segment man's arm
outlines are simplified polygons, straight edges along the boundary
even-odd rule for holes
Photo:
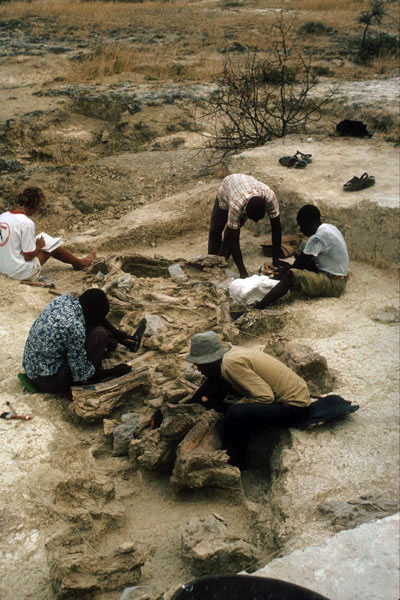
[[[91,379],[95,374],[95,367],[88,359],[86,349],[86,329],[79,323],[73,323],[69,329],[66,344],[66,357],[72,374],[73,382],[78,383],[85,382]]]
[[[271,226],[272,244],[272,251],[273,265],[278,268],[280,264],[279,260],[280,250],[281,250],[282,234],[280,219],[280,216],[270,219]]]
[[[309,254],[304,254],[304,252],[300,252],[302,253],[296,258],[294,262],[291,266],[290,268],[296,268],[306,270],[315,270],[315,258],[313,255]]]
[[[240,246],[240,229],[233,229],[226,227],[224,236],[219,255],[224,256],[226,260],[232,255],[234,261],[239,271],[240,277],[243,278],[249,277],[247,271],[244,265],[241,251]]]
[[[25,261],[29,262],[33,260],[39,253],[41,249],[45,246],[45,241],[43,237],[38,237],[40,238],[36,238],[36,243],[35,241],[36,246],[34,251],[30,252],[23,252],[23,254]]]

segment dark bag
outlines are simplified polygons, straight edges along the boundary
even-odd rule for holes
[[[303,429],[308,427],[314,425],[331,421],[335,419],[343,418],[349,414],[358,410],[359,406],[346,400],[341,396],[332,394],[318,399],[310,405],[308,415],[305,420],[299,423],[298,428]]]
[[[340,122],[336,127],[337,134],[341,136],[362,137],[372,137],[372,133],[368,132],[366,124],[365,125],[362,121],[346,119]]]

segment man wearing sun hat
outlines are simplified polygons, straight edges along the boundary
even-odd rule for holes
[[[191,401],[200,402],[205,406],[224,412],[224,444],[234,464],[240,464],[252,430],[259,427],[289,427],[298,424],[307,417],[310,403],[310,395],[306,382],[285,365],[275,358],[259,350],[234,346],[230,348],[222,346],[219,336],[213,330],[193,335],[191,342],[190,354],[186,357],[187,361],[196,365],[198,369],[207,379]]]

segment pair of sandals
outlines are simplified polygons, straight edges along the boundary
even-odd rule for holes
[[[365,189],[374,185],[375,183],[375,177],[369,175],[365,172],[361,177],[354,177],[344,184],[343,187],[345,191],[356,191],[360,190]]]
[[[306,154],[301,152],[297,150],[294,156],[285,156],[280,158],[279,161],[280,164],[289,168],[306,168],[308,164],[312,163],[312,154]]]

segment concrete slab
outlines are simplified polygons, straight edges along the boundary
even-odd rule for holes
[[[308,547],[303,550],[298,550],[287,556],[272,561],[265,567],[252,574],[255,575],[282,579],[311,589],[333,600],[397,600],[400,596],[399,563],[399,513],[377,521],[364,524],[356,528],[338,533],[321,545]]]

